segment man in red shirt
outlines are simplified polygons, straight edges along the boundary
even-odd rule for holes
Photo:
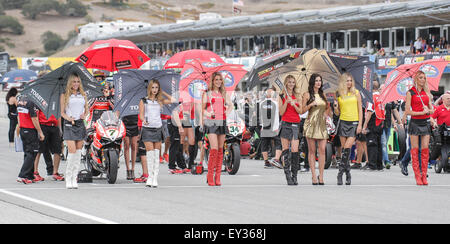
[[[42,111],[39,111],[38,117],[40,126],[45,136],[45,140],[40,142],[39,152],[36,157],[35,164],[35,179],[42,180],[44,179],[39,176],[38,169],[38,165],[40,158],[40,152],[44,155],[45,162],[47,166],[47,174],[52,176],[53,179],[57,181],[63,181],[64,177],[58,173],[59,166],[61,158],[62,146],[62,139],[60,127],[60,119],[57,119],[53,114],[48,120]],[[52,161],[51,154],[53,154],[53,159]]]
[[[43,133],[39,124],[38,115],[39,111],[36,105],[32,102],[25,99],[21,99],[18,103],[18,108],[19,128],[20,137],[23,143],[24,161],[17,180],[19,183],[29,184],[35,181],[33,173],[34,167],[34,162],[37,154],[39,150],[39,141],[43,141],[45,137]]]
[[[450,94],[444,94],[442,97],[443,104],[437,107],[434,114],[432,115],[431,119],[433,127],[437,127],[445,123],[446,125],[450,125]]]

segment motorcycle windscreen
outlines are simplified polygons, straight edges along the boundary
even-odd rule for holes
[[[113,126],[117,126],[119,124],[119,120],[115,113],[111,111],[105,111],[101,116],[99,120],[97,121],[99,122],[105,127]]]

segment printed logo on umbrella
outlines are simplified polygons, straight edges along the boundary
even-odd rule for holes
[[[224,64],[219,63],[209,62],[205,62],[203,63],[202,64],[202,65],[208,68],[213,68],[222,66]]]
[[[227,71],[220,71],[220,73],[221,73],[224,80],[224,86],[227,87],[231,87],[233,86],[235,81],[234,77],[231,72]]]
[[[207,90],[207,85],[205,81],[201,80],[193,80],[189,85],[188,90],[191,97],[197,100],[200,100],[202,95],[203,91]]]
[[[386,79],[385,83],[385,87],[387,87],[399,74],[400,73],[396,70],[394,70],[390,76]]]
[[[180,78],[180,80],[182,80],[190,76],[194,71],[194,69],[192,68],[187,69],[185,72],[184,71]]]
[[[421,66],[419,69],[425,73],[426,77],[431,78],[435,78],[439,76],[439,71],[437,67],[433,65],[428,64]]]
[[[398,94],[402,96],[406,96],[407,91],[412,88],[413,82],[413,78],[412,80],[411,76],[400,81],[397,86],[397,90]]]

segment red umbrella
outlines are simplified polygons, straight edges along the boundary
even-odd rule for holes
[[[243,67],[243,65],[231,64],[214,63],[210,62],[204,62],[192,61],[184,66],[184,68],[181,73],[181,76],[179,85],[181,96],[184,100],[191,100],[193,99],[198,101],[201,100],[202,93],[206,90],[210,81],[210,76],[215,72],[221,72],[224,79],[224,84],[227,91],[234,91],[236,87],[247,72]]]
[[[83,63],[86,68],[90,68],[111,71],[116,71],[120,69],[137,69],[144,63],[150,59],[147,55],[132,42],[127,40],[109,39],[111,40],[100,40],[95,42],[82,53],[76,60]]]
[[[193,61],[193,60],[197,60],[207,62],[221,63],[225,63],[222,58],[215,53],[211,51],[207,50],[193,49],[194,50],[189,50],[177,53],[168,60],[164,66],[163,70],[164,69],[183,68],[186,63],[189,63]]]
[[[388,73],[385,82],[385,86],[380,95],[381,103],[384,104],[397,100],[403,100],[406,96],[407,91],[413,86],[413,78],[417,71],[422,71],[425,73],[429,88],[434,91],[438,90],[440,80],[443,73],[448,63],[449,62],[442,59],[433,59],[418,63],[401,65],[396,68],[392,71]]]

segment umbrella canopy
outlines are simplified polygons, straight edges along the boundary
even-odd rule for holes
[[[273,84],[279,91],[284,89],[283,82],[287,75],[291,75],[296,79],[297,85],[296,93],[301,95],[308,91],[309,79],[313,73],[317,73],[321,75],[323,79],[323,89],[326,95],[331,99],[338,85],[338,80],[340,76],[340,73],[338,69],[331,60],[326,51],[324,50],[311,49],[303,52],[299,58],[295,59],[272,72],[265,78],[266,82]]]
[[[95,42],[84,51],[80,56],[76,58],[76,61],[82,62],[86,68],[90,68],[111,71],[116,71],[120,69],[137,69],[144,63],[151,59],[131,41],[125,40],[109,39],[111,40],[100,40]]]
[[[0,83],[6,83],[23,82],[27,82],[35,80],[37,77],[36,72],[31,70],[21,69],[17,69],[19,70],[13,70],[6,73],[4,75],[0,80]]]
[[[225,63],[222,58],[215,53],[211,51],[207,50],[206,50],[195,49],[191,50],[184,51],[177,53],[168,60],[165,64],[163,69],[171,69],[180,68],[180,69],[184,68],[184,65],[193,61],[193,60],[197,60],[203,62],[221,63]]]
[[[341,73],[347,72],[351,74],[355,81],[355,87],[360,91],[362,102],[365,106],[368,103],[373,103],[372,92],[372,87],[373,81],[375,74],[375,63],[370,61],[369,57],[355,56],[343,55],[339,54],[329,53],[330,58]]]
[[[73,73],[77,74],[80,78],[88,99],[103,95],[102,91],[102,87],[82,64],[78,63],[69,62],[55,70],[32,82],[26,84],[22,93],[34,102],[43,112],[48,119],[53,114],[56,118],[60,118],[60,95],[65,92],[68,77]]]
[[[388,73],[385,81],[384,88],[380,93],[381,104],[385,104],[397,100],[404,99],[408,90],[413,86],[413,78],[417,71],[422,71],[425,73],[430,90],[438,90],[440,80],[443,73],[448,63],[449,62],[442,59],[434,59],[430,60],[427,60],[423,62],[412,64],[401,65],[396,68],[392,71]]]
[[[208,62],[203,62],[193,61],[190,63],[186,64],[184,68],[181,73],[180,84],[180,96],[184,101],[189,100],[201,100],[202,92],[206,90],[210,81],[211,75],[215,72],[220,72],[224,79],[224,83],[226,91],[234,91],[236,87],[247,72],[243,67],[243,65],[214,63]]]
[[[266,82],[268,77],[274,73],[277,75],[281,73],[276,71],[285,65],[299,58],[303,51],[303,49],[285,49],[265,57],[258,63],[253,67],[249,74],[249,77],[247,81],[247,89],[250,90],[257,86],[259,84]]]
[[[177,92],[180,79],[180,75],[171,70],[122,70],[113,76],[114,80],[115,93],[114,96],[115,106],[114,111],[119,111],[121,118],[125,116],[139,114],[139,103],[141,99],[147,96],[147,87],[149,82],[154,79],[158,80],[162,90],[174,97]],[[170,115],[172,111],[178,104],[170,104],[164,106],[161,114]]]

